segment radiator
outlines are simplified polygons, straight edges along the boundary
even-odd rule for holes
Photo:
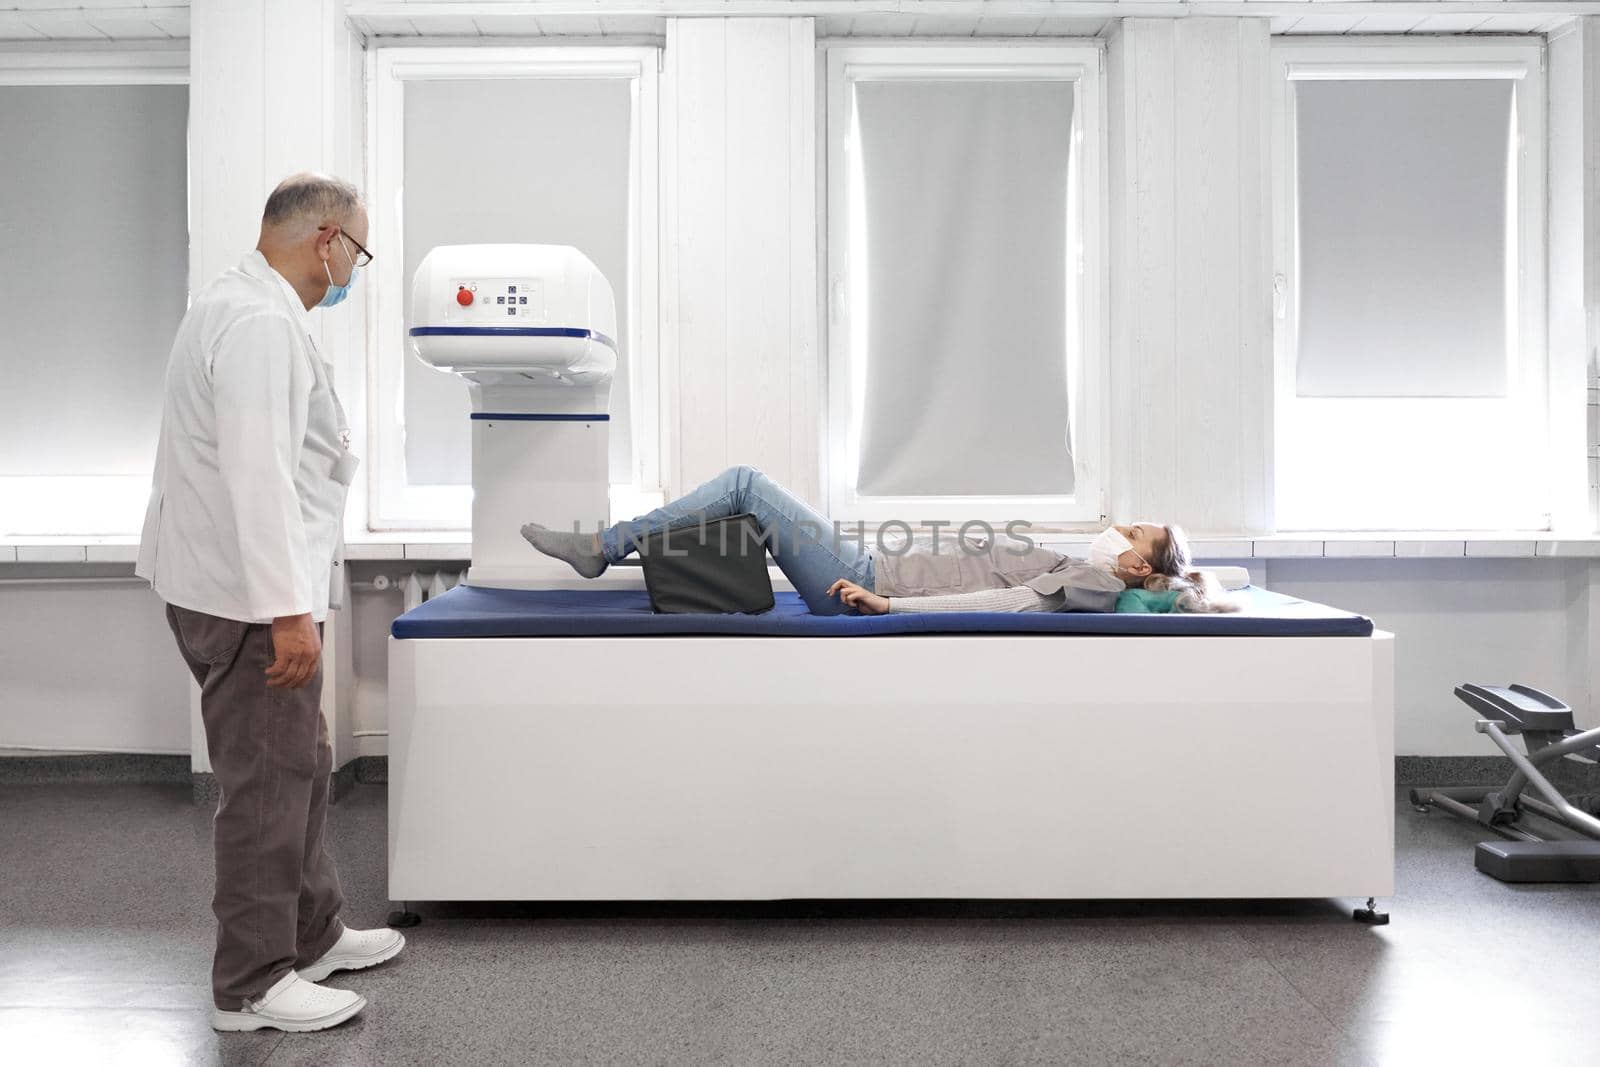
[[[402,586],[405,611],[410,611],[428,600],[441,595],[461,582],[464,576],[463,571],[445,571],[441,570],[430,573],[412,572],[405,580]]]

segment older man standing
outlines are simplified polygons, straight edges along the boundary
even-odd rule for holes
[[[221,794],[214,822],[217,940],[213,971],[215,1029],[318,1031],[358,1014],[367,1001],[353,992],[315,985],[335,970],[365,968],[396,956],[405,942],[395,930],[348,930],[337,917],[344,900],[334,864],[323,843],[332,754],[320,708],[322,623],[339,602],[342,514],[358,460],[349,451],[349,427],[333,387],[332,372],[306,331],[309,310],[335,306],[350,292],[359,267],[368,262],[368,216],[355,187],[331,177],[301,173],[282,182],[266,202],[258,248],[196,295],[178,331],[166,374],[166,396],[153,487],[136,570],[167,604],[167,617],[183,658],[199,684],[208,749]]]

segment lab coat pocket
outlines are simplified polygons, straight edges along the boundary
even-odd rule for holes
[[[358,457],[346,450],[335,462],[329,475],[337,482],[347,487],[352,483],[360,462]]]

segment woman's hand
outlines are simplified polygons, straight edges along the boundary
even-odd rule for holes
[[[881,615],[889,612],[889,599],[867,590],[858,584],[841,578],[831,585],[826,594],[831,597],[837,595],[845,605],[855,608],[861,615]]]

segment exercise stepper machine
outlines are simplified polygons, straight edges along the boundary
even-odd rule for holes
[[[1484,734],[1512,761],[1512,776],[1500,787],[1447,788],[1410,791],[1411,802],[1420,812],[1439,808],[1487,827],[1506,840],[1480,842],[1475,849],[1476,868],[1504,882],[1600,882],[1600,823],[1592,797],[1574,802],[1549,781],[1543,771],[1563,759],[1591,765],[1600,763],[1600,728],[1576,729],[1571,708],[1551,695],[1517,683],[1504,687],[1465,684],[1455,687],[1454,694],[1477,713],[1476,731]],[[1530,814],[1544,818],[1558,829],[1586,836],[1549,839],[1532,832],[1526,819]],[[1511,736],[1521,734],[1526,752],[1516,747]]]

